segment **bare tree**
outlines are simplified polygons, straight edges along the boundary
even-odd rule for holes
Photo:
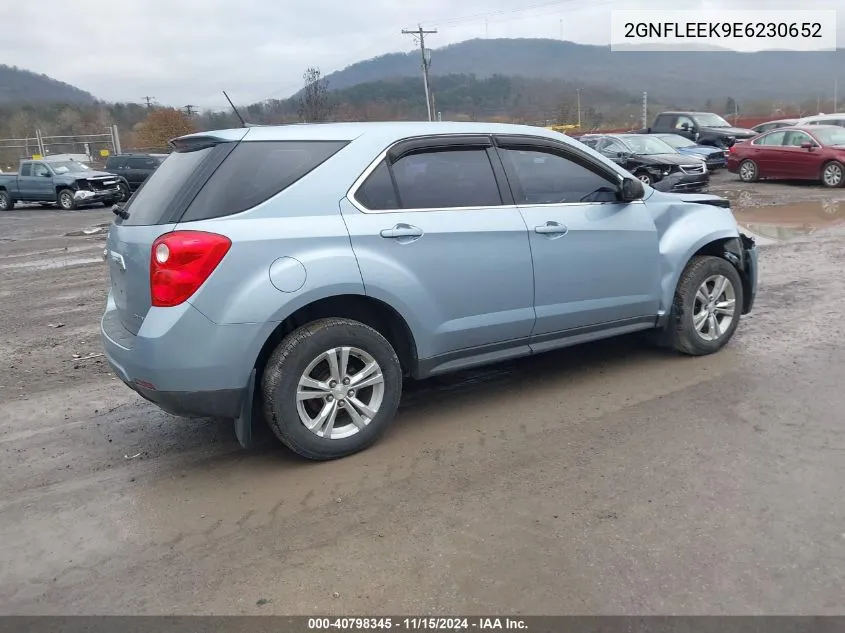
[[[320,69],[316,67],[308,67],[303,75],[305,85],[300,95],[299,115],[306,122],[322,122],[328,120],[332,112],[332,106],[328,92],[328,83],[326,79],[322,78]]]

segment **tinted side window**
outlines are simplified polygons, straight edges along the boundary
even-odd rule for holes
[[[208,147],[194,151],[175,152],[149,177],[135,195],[130,199],[124,209],[129,212],[129,218],[123,221],[123,225],[154,225],[161,222],[169,207],[195,173],[200,170],[204,162],[212,157],[214,147]]]
[[[786,133],[782,131],[775,131],[761,138],[754,142],[755,145],[770,146],[778,146],[783,145],[784,138]]]
[[[485,149],[468,149],[454,149],[416,153],[402,157],[392,167],[402,208],[407,209],[423,209],[500,206],[502,201],[491,163]]]
[[[615,202],[617,188],[612,182],[570,159],[554,153],[538,150],[504,149],[502,154],[510,164],[517,178],[519,187],[513,187],[517,204],[545,204],[591,202]]]
[[[255,142],[241,142],[215,172],[188,208],[181,221],[193,221],[225,216],[245,211],[263,202],[292,185],[346,146],[347,141],[259,141]]]
[[[116,169],[122,167],[125,161],[124,157],[109,157],[105,164],[105,169]]]
[[[382,161],[379,165],[367,178],[355,194],[355,198],[366,208],[372,210],[391,210],[400,208],[394,185],[386,162]]]
[[[32,176],[38,176],[43,177],[50,173],[48,169],[45,164],[39,163],[32,163]]]
[[[153,169],[159,164],[154,159],[143,157],[133,157],[128,160],[127,167],[131,169],[141,169],[146,170]]]
[[[25,177],[31,176],[32,167],[32,163],[27,163],[22,165],[20,171],[19,176],[27,176]]]
[[[690,117],[684,116],[678,116],[675,126],[674,125],[675,129],[684,129],[684,124],[691,130],[694,126],[694,121]]]
[[[811,142],[810,137],[806,133],[798,131],[790,131],[785,134],[783,145],[788,146],[800,147],[802,143]]]

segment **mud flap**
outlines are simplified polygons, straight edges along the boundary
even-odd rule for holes
[[[240,413],[239,417],[235,419],[235,431],[237,439],[243,448],[248,449],[254,448],[257,444],[258,438],[254,428],[255,424],[253,413],[254,409],[256,371],[254,368],[251,373],[245,394],[242,400]]]

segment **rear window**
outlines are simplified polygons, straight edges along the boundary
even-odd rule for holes
[[[206,146],[199,150],[172,153],[146,181],[124,207],[129,214],[128,219],[123,220],[122,225],[153,225],[162,222],[163,218],[171,216],[169,211],[180,193],[184,191],[189,180],[212,155],[216,148],[212,146]]]
[[[195,221],[231,215],[250,209],[286,189],[320,165],[347,145],[348,141],[254,141],[240,143],[216,171],[187,209],[182,221]],[[166,167],[171,159],[167,159],[153,175],[152,180]]]

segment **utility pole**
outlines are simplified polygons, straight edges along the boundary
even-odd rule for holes
[[[433,121],[433,112],[431,94],[429,83],[429,73],[430,59],[426,54],[425,42],[424,38],[426,34],[436,34],[438,30],[424,30],[420,24],[416,30],[402,30],[402,34],[408,34],[413,35],[419,38],[425,91],[427,110],[427,117],[429,121]]]
[[[184,106],[184,110],[187,116],[192,116],[197,113],[196,112],[195,108],[197,107],[193,105],[188,105]]]
[[[647,96],[647,92],[645,91],[643,92],[642,111],[642,120],[643,128],[648,128],[648,121],[647,102],[648,104]]]
[[[146,103],[147,109],[150,110],[152,109],[153,105],[152,103],[155,98],[156,97],[145,96],[143,98]]]
[[[581,119],[581,109],[580,92],[580,88],[576,88],[577,100],[577,120],[578,128],[580,131],[582,122]]]

